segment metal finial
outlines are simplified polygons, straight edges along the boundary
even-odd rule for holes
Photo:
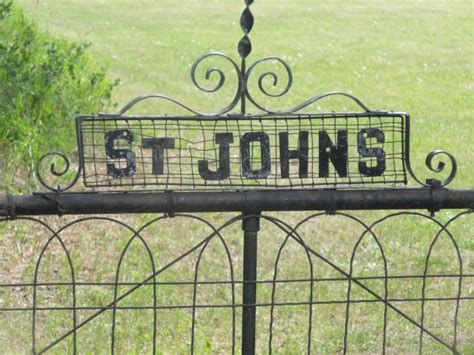
[[[240,24],[243,31],[244,35],[238,44],[238,51],[240,55],[243,59],[247,57],[252,51],[252,47],[250,39],[248,35],[252,29],[254,24],[254,18],[249,6],[253,3],[253,0],[245,0],[246,7],[241,16],[240,20]]]

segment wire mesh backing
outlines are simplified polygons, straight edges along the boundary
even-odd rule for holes
[[[408,116],[400,113],[371,112],[362,114],[344,113],[296,115],[226,116],[213,118],[195,117],[166,117],[82,116],[78,118],[79,146],[86,187],[109,187],[152,186],[159,189],[194,188],[236,189],[247,188],[298,188],[320,186],[350,186],[374,184],[406,184],[406,128]]]

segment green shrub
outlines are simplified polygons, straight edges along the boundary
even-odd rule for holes
[[[54,38],[40,31],[26,19],[22,11],[10,1],[0,0],[0,149],[2,153],[2,167],[3,183],[16,177],[16,184],[25,171],[32,173],[36,160],[47,151],[56,150],[71,153],[75,146],[74,118],[77,114],[96,112],[107,109],[111,102],[111,93],[116,83],[107,79],[105,71],[97,66],[87,52],[87,44],[70,43],[65,40]]]

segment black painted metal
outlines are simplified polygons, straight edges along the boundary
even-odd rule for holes
[[[243,269],[243,304],[248,306],[243,306],[242,325],[242,354],[251,355],[255,354],[256,322],[256,311],[257,297],[257,274],[258,252],[258,232],[260,228],[260,219],[255,215],[250,215],[242,220],[242,229],[244,232]]]
[[[87,193],[37,194],[30,196],[0,196],[0,216],[51,215],[160,213],[193,212],[281,211],[319,211],[366,210],[386,210],[403,209],[436,211],[440,209],[474,209],[474,190],[470,189],[463,190],[433,189],[418,189],[368,190],[310,190],[219,192],[171,192]]]

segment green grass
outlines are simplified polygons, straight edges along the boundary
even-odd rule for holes
[[[434,176],[424,168],[424,158],[432,149],[446,149],[458,158],[459,172],[452,188],[473,187],[474,167],[472,163],[474,59],[473,1],[350,2],[338,1],[257,1],[251,6],[257,21],[250,35],[254,47],[250,62],[271,54],[286,57],[294,73],[294,88],[287,97],[265,102],[276,108],[287,108],[327,90],[349,91],[362,99],[369,107],[411,112],[412,120],[412,155],[415,168],[421,179]],[[158,1],[154,2],[96,1],[22,1],[22,5],[43,30],[68,39],[92,42],[92,53],[109,68],[112,77],[122,79],[113,99],[121,106],[137,95],[153,92],[164,93],[202,111],[214,111],[227,103],[235,86],[231,72],[225,89],[215,95],[200,93],[189,79],[190,66],[199,55],[211,49],[228,53],[237,61],[236,44],[242,35],[238,23],[243,6],[240,1]],[[63,237],[71,253],[79,281],[113,281],[119,256],[131,235],[110,223],[94,222],[76,226]],[[385,251],[390,275],[422,273],[428,247],[436,231],[436,226],[412,217],[394,218],[377,228]],[[47,235],[31,223],[15,222],[1,227],[4,236],[0,239],[2,282],[31,280],[37,256]],[[352,249],[362,229],[341,217],[324,217],[303,226],[300,232],[310,246],[347,271]],[[171,219],[152,226],[144,234],[159,268],[201,240],[210,231],[206,226],[184,219]],[[377,353],[381,348],[382,304],[361,304],[351,306],[349,345],[351,353]],[[278,353],[300,353],[305,347],[308,311],[307,307],[275,308],[273,349]],[[230,309],[198,310],[196,330],[196,349],[198,353],[228,353],[230,348]],[[342,350],[345,305],[314,305],[313,352],[336,353]],[[117,351],[134,353],[150,351],[151,311],[117,311]],[[191,310],[158,311],[159,350],[164,353],[185,353],[190,347]],[[0,315],[0,352],[28,352],[31,314],[4,314]],[[389,312],[387,349],[392,353],[417,353],[418,330],[393,312]],[[110,348],[111,312],[107,312],[78,332],[80,352],[107,352]],[[265,221],[259,240],[259,279],[272,280],[276,254],[286,235]],[[452,339],[453,302],[433,302],[426,305],[427,325],[445,339]],[[465,274],[474,272],[473,217],[463,217],[451,229],[461,250]],[[220,280],[229,278],[226,256],[216,238],[206,251],[200,271],[203,279]],[[282,256],[278,277],[308,278],[307,257],[295,242],[289,242]],[[133,243],[124,260],[121,280],[138,281],[150,273],[150,263],[139,243]],[[38,336],[40,347],[66,330],[71,323],[70,312],[44,312],[40,317]],[[358,250],[353,271],[360,275],[381,275],[381,256],[374,243],[366,239]],[[458,272],[455,258],[447,237],[443,235],[432,256],[429,272]],[[474,353],[473,302],[462,302],[459,334],[460,352]],[[42,266],[42,280],[68,280],[65,257],[56,245],[50,249]],[[225,230],[224,235],[232,255],[236,279],[242,278],[242,242],[240,226],[236,224]],[[159,304],[189,304],[192,300],[192,286],[164,286],[158,288]],[[196,252],[162,274],[158,281],[192,280],[197,254]],[[78,288],[78,302],[82,305],[101,305],[113,298],[113,287]],[[390,280],[388,291],[390,298],[421,297],[421,280]],[[198,303],[230,303],[230,286],[199,286]],[[299,302],[308,298],[309,284],[277,285],[277,301]],[[348,283],[316,283],[313,288],[316,300],[344,299]],[[1,292],[2,304],[9,307],[31,305],[31,287]],[[49,287],[40,292],[37,305],[68,303],[68,287]],[[258,310],[259,353],[267,351],[270,308],[263,307]],[[435,279],[427,283],[427,296],[454,296],[455,281]],[[133,113],[183,113],[177,107],[163,102],[137,106]],[[122,305],[150,304],[153,289],[145,287],[126,300]],[[357,109],[343,100],[329,99],[320,105],[322,111]],[[313,257],[315,276],[320,277],[341,277],[338,273]],[[400,303],[396,305],[417,321],[420,315],[420,303]],[[258,286],[258,302],[271,302],[272,286],[268,284]],[[294,225],[308,213],[277,214]],[[120,217],[137,227],[154,216]],[[228,214],[205,215],[217,226],[229,218]],[[444,353],[443,349],[427,339],[425,353]],[[462,296],[472,296],[473,281],[465,278]],[[370,297],[360,287],[354,286],[351,298]],[[356,213],[369,222],[384,213]],[[366,281],[367,285],[379,292],[383,291],[381,281]],[[70,340],[54,349],[57,354],[70,349]],[[237,341],[240,336],[241,313],[237,309]],[[447,220],[454,211],[440,213],[440,220]],[[56,227],[64,220],[48,219]],[[79,311],[80,320],[92,311]],[[238,303],[242,286],[236,285]]]

